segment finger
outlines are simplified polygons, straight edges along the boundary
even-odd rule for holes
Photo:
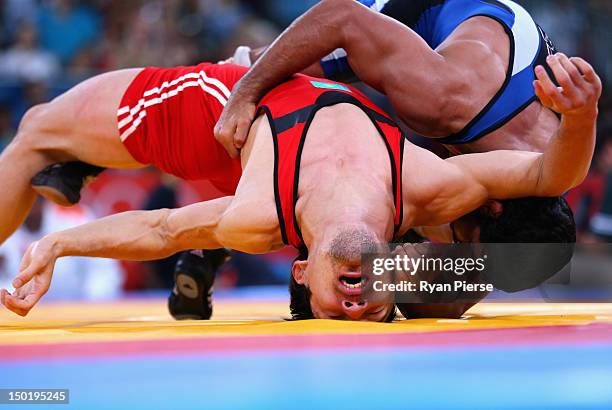
[[[238,151],[234,145],[233,139],[235,128],[234,126],[229,126],[229,127],[224,124],[222,126],[219,122],[215,128],[215,137],[220,144],[224,147],[228,154],[232,158],[236,158],[238,155]]]
[[[401,256],[407,255],[406,248],[405,250],[405,245],[398,245],[394,252],[394,254]]]
[[[41,271],[40,267],[38,265],[32,264],[23,271],[19,273],[17,277],[13,280],[12,285],[15,289],[19,289],[33,279],[34,276]]]
[[[234,136],[234,145],[237,149],[241,149],[244,145],[247,139],[250,128],[250,121],[240,121],[237,126],[235,135]]]
[[[536,72],[536,76],[540,82],[542,88],[548,99],[552,102],[549,106],[550,107],[556,106],[561,109],[566,109],[569,107],[570,103],[568,98],[562,95],[560,90],[555,85],[550,78],[543,66],[537,66],[535,72]]]
[[[233,139],[227,144],[223,144],[230,158],[235,159],[239,157],[239,150],[234,146]]]
[[[19,269],[19,271],[23,271],[30,263],[33,249],[36,243],[32,243],[28,248],[22,259]]]
[[[564,68],[561,62],[561,57],[558,55],[548,57],[547,61],[552,70],[555,77],[560,85],[563,89],[563,94],[573,100],[576,98],[578,91],[572,81],[570,76]],[[551,96],[553,99],[555,98]]]
[[[23,298],[18,298],[14,296],[7,296],[6,300],[7,300],[8,305],[7,307],[14,312],[23,316],[26,316],[29,312],[38,302],[41,299],[45,292],[37,291],[32,293],[31,293]]]
[[[12,296],[13,296],[20,299],[24,299],[31,290],[31,286],[24,286],[20,288],[15,290],[12,294]]]
[[[574,57],[569,60],[580,70],[585,80],[590,83],[596,83],[601,82],[599,78],[591,64],[590,64],[583,59],[578,57]]]
[[[537,81],[534,81],[534,87],[536,95],[539,99],[542,104],[547,107],[551,107],[552,105],[552,101],[545,92],[541,83],[539,80],[535,80]]]
[[[0,289],[0,304],[1,304],[5,306],[5,299],[7,295],[11,295],[10,294],[6,289]]]
[[[22,300],[11,295],[7,295],[5,298],[5,307],[11,311],[21,316],[26,316],[29,311],[29,309],[22,307],[25,305]]]
[[[585,80],[581,73],[578,69],[570,60],[565,54],[559,53],[559,61],[564,70],[566,71],[574,85],[578,87],[582,87],[585,83]]]
[[[540,83],[541,86],[544,93],[550,97],[556,93],[558,93],[558,90],[554,83],[553,83],[544,67],[540,65],[536,67],[535,72],[537,79]]]

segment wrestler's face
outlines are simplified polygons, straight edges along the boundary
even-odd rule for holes
[[[310,305],[315,318],[324,319],[382,322],[388,318],[394,306],[389,304],[373,303],[362,297],[361,277],[361,264],[338,264],[323,255],[319,257],[310,257],[308,261],[299,261],[294,263],[292,273],[296,281],[309,289],[311,294]]]

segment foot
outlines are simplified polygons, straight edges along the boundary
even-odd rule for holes
[[[168,300],[169,313],[177,320],[210,320],[213,311],[212,302],[212,291],[216,272],[230,257],[228,251],[224,249],[184,252],[177,263],[175,270],[175,286]]]
[[[93,180],[106,169],[81,162],[68,162],[70,163],[55,164],[48,167],[33,177],[31,181],[32,188],[39,194],[59,205],[64,206],[71,206],[77,204],[81,198],[81,189]]]

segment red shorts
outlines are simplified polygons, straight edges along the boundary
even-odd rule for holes
[[[132,156],[140,163],[157,167],[168,173],[187,180],[208,180],[226,194],[234,194],[241,175],[241,164],[239,159],[231,159],[214,137],[214,128],[233,87],[248,69],[233,65],[220,65],[204,63],[197,66],[170,68],[146,68],[134,79],[123,96],[118,113],[118,126],[122,141]]]

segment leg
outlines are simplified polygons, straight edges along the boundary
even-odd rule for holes
[[[113,72],[97,76],[78,85],[49,103],[34,107],[28,111],[22,120],[17,135],[13,141],[0,156],[0,178],[3,182],[3,191],[7,194],[0,196],[0,244],[19,227],[27,215],[34,201],[35,194],[30,184],[33,176],[49,165],[60,162],[81,161],[102,167],[117,168],[134,168],[143,166],[134,160],[120,141],[117,126],[117,108],[126,89],[140,70],[134,69]]]

